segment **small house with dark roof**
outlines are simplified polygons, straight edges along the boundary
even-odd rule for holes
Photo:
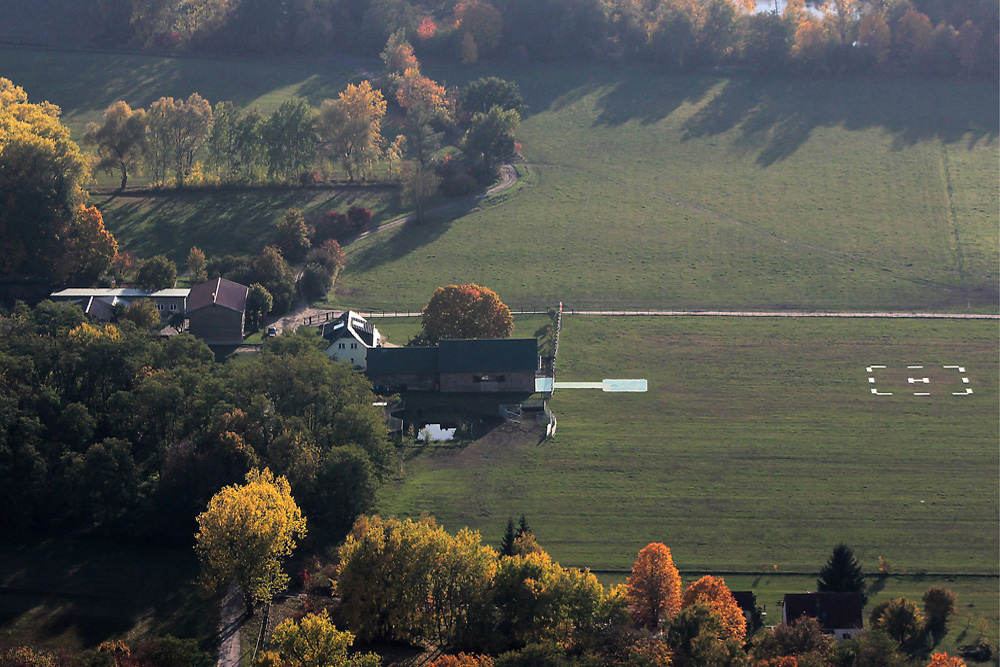
[[[245,324],[245,312],[248,287],[222,278],[217,278],[191,288],[187,302],[188,331],[210,345],[237,345],[242,342]]]
[[[183,288],[171,288],[156,290],[133,288],[67,288],[49,295],[51,300],[58,303],[74,303],[80,306],[89,318],[105,321],[113,319],[116,306],[127,306],[136,301],[147,300],[153,302],[160,314],[163,321],[167,321],[172,315],[184,313],[186,308],[190,290]]]
[[[352,311],[346,311],[338,318],[321,326],[321,334],[326,342],[326,354],[335,361],[348,363],[361,370],[366,370],[369,350],[381,346],[381,337],[377,328],[356,312]]]
[[[539,358],[536,338],[526,339],[441,340],[438,347],[380,348],[369,350],[367,374],[374,386],[391,391],[425,390],[446,393],[535,393],[535,377],[539,368]]]
[[[785,594],[783,602],[782,623],[789,626],[803,616],[816,618],[823,630],[838,639],[850,638],[863,631],[863,609],[864,603],[862,594],[854,592],[811,592],[813,593]]]

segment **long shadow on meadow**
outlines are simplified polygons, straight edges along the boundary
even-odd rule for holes
[[[684,124],[684,141],[737,131],[736,149],[757,152],[757,164],[766,167],[790,156],[805,143],[816,128],[839,127],[849,130],[880,128],[893,138],[892,148],[900,150],[924,141],[937,140],[946,143],[966,142],[967,147],[996,141],[998,133],[998,110],[996,88],[979,83],[927,80],[773,80],[748,77],[726,81],[721,90]],[[927,98],[948,100],[948,104],[931,104]]]
[[[996,86],[978,82],[919,79],[777,79],[748,75],[729,78],[693,75],[651,75],[639,78],[633,71],[610,85],[597,101],[595,125],[614,126],[636,121],[646,125],[665,120],[684,105],[701,106],[681,125],[683,141],[736,132],[735,150],[757,154],[756,161],[763,168],[789,157],[803,145],[817,128],[840,127],[851,131],[879,128],[892,137],[892,149],[899,150],[934,138],[944,143],[965,142],[966,148],[997,141],[1000,112]],[[562,99],[577,99],[595,89],[585,85],[563,94]]]
[[[403,258],[415,251],[434,242],[447,232],[453,220],[461,218],[470,213],[480,202],[474,197],[445,204],[447,210],[436,215],[428,215],[429,219],[421,223],[411,222],[406,223],[401,230],[376,237],[375,241],[359,252],[353,253],[349,262],[350,271],[369,271],[386,264]]]

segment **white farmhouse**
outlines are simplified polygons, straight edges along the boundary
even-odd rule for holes
[[[381,346],[381,337],[377,328],[356,312],[352,311],[346,311],[338,318],[323,325],[320,333],[327,343],[326,354],[335,361],[348,363],[358,369],[363,370],[367,368],[367,350]]]

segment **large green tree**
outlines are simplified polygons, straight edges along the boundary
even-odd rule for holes
[[[467,155],[475,161],[481,162],[488,170],[493,170],[499,164],[513,158],[515,154],[514,132],[521,120],[516,110],[505,110],[498,106],[492,106],[487,113],[476,113],[472,118],[464,139],[464,149]]]
[[[213,123],[213,113],[210,103],[195,92],[185,100],[162,97],[151,105],[146,117],[148,128],[148,141],[146,145],[147,164],[151,167],[154,182],[164,180],[172,173],[177,185],[182,185],[193,166],[195,155],[210,137]]]

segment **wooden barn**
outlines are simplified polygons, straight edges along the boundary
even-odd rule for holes
[[[368,351],[367,376],[377,388],[393,391],[439,391],[443,393],[534,393],[535,380],[539,367],[537,339],[524,339],[441,340],[438,347],[390,348],[374,348]]]

